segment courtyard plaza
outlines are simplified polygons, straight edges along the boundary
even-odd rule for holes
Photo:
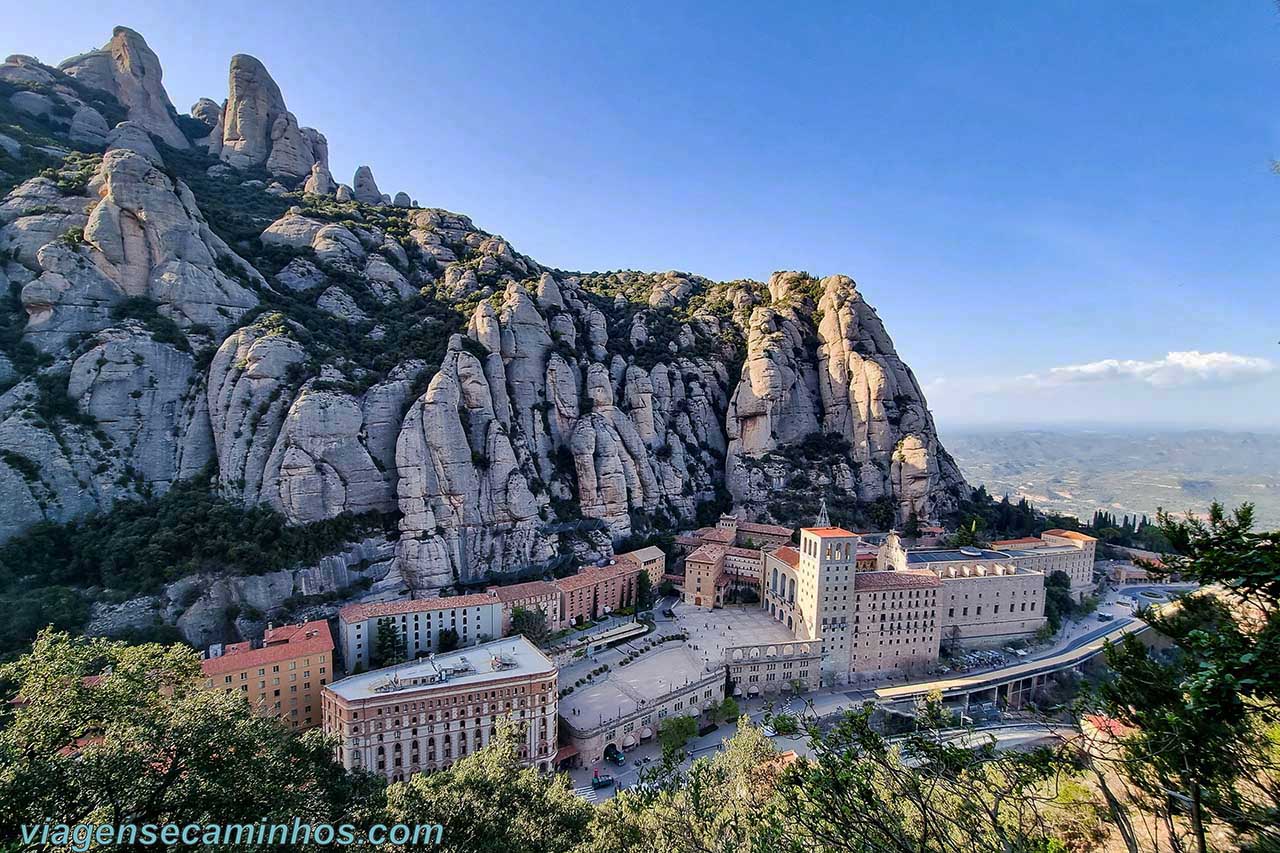
[[[679,641],[663,643],[625,666],[621,664],[627,646],[634,645],[637,651],[643,644],[643,640],[627,644],[561,671],[560,682],[561,690],[569,687],[592,670],[606,663],[611,669],[591,678],[591,682],[575,688],[573,692],[559,700],[559,713],[566,721],[584,728],[629,715],[652,704],[658,699],[708,676],[711,670],[702,656]]]
[[[611,671],[627,673],[629,687],[638,691],[653,690],[642,683],[645,674],[655,667],[660,677],[670,669],[665,663],[683,661],[695,670],[699,662],[722,658],[724,648],[752,643],[783,642],[790,633],[764,612],[752,607],[707,610],[673,602],[671,598],[655,603],[656,630],[644,638],[598,654],[594,660],[581,660],[561,673],[561,688],[603,663],[610,663]],[[1051,643],[1029,649],[1027,656],[1010,662],[1013,666],[1067,651],[1130,622],[1135,605],[1158,603],[1195,588],[1189,584],[1153,584],[1101,591],[1098,611],[1112,615],[1112,620],[1102,623],[1094,612],[1068,620],[1062,632]],[[877,698],[873,684],[829,688],[788,698],[735,697],[741,711],[759,726],[767,714],[785,712],[809,719],[830,717],[857,708]],[[626,762],[622,767],[603,761],[569,771],[576,793],[596,803],[614,795],[618,788],[636,784],[661,755],[661,747],[655,736],[626,751]],[[730,721],[689,742],[684,766],[721,748],[723,739],[732,736],[736,726]],[[638,651],[649,639],[684,632],[688,638],[684,644],[672,642],[659,646],[624,668],[617,663],[631,651]],[[996,729],[1008,729],[1008,736],[1016,743],[1024,739],[1034,743],[1039,736],[1014,714]],[[793,738],[775,737],[775,746],[807,755],[810,751],[807,737],[801,735]],[[591,780],[596,772],[613,777],[619,786],[593,790]],[[579,697],[578,690],[561,701],[562,716],[567,703]],[[601,692],[598,714],[605,708],[606,694]],[[660,615],[668,607],[674,611],[674,619]],[[678,648],[691,654],[667,655]],[[973,676],[987,671],[986,667],[969,672]],[[909,683],[911,679],[893,679],[893,683]],[[646,660],[650,666],[633,669]]]
[[[690,647],[703,655],[704,659],[724,663],[724,649],[746,645],[787,644],[795,642],[795,638],[789,630],[757,605],[732,606],[710,610],[681,603],[673,607],[675,618],[669,623],[687,635]]]

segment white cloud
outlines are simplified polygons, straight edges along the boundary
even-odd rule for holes
[[[1277,370],[1276,364],[1267,359],[1224,352],[1203,352],[1193,351],[1170,352],[1163,358],[1148,361],[1111,359],[1052,368],[1046,372],[1026,374],[1018,378],[1021,383],[1039,386],[1056,386],[1070,384],[1128,381],[1141,381],[1153,386],[1165,388],[1203,383],[1230,383],[1259,378]]]

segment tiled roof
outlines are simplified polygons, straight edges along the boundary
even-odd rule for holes
[[[1100,714],[1090,714],[1083,717],[1084,722],[1099,732],[1112,737],[1125,737],[1139,731],[1119,720]]]
[[[557,587],[551,583],[539,580],[504,586],[489,587],[485,592],[490,593],[500,601],[509,602],[551,595],[557,595],[559,591]]]
[[[845,529],[838,527],[823,527],[819,528],[802,528],[802,530],[820,538],[851,537],[859,535]]]
[[[641,569],[638,563],[628,560],[619,562],[612,566],[600,567],[590,567],[580,570],[577,574],[556,580],[554,584],[562,593],[576,591],[612,579],[638,573]]]
[[[288,642],[279,642],[256,649],[241,650],[236,643],[237,650],[226,652],[221,656],[202,660],[202,668],[205,676],[215,676],[248,668],[285,661],[332,651],[334,647],[333,639],[326,620],[319,620],[290,628],[296,628]],[[283,629],[276,629],[277,635]]]
[[[719,528],[715,528],[704,534],[701,534],[700,538],[704,543],[727,544],[734,541],[735,535],[733,531]]]
[[[726,552],[724,548],[716,545],[704,544],[687,556],[686,562],[696,561],[714,563],[720,561]]]
[[[999,549],[1007,547],[1032,546],[1043,545],[1045,541],[1037,537],[1021,537],[1012,539],[996,540],[991,543],[992,547]]]
[[[737,547],[728,547],[723,549],[725,554],[728,555],[750,559],[758,559],[762,552],[756,549],[752,549]]]
[[[906,589],[936,588],[943,584],[936,574],[929,572],[890,571],[873,571],[869,572],[856,573],[854,577],[854,592]]]
[[[444,596],[432,598],[348,605],[340,610],[339,619],[345,622],[351,622],[386,616],[497,604],[497,599],[485,593],[456,596]]]
[[[311,622],[283,625],[266,629],[263,639],[263,645],[274,645],[280,643],[286,643],[305,638],[308,632],[315,630],[320,626],[327,628],[327,623],[321,620]]]
[[[772,556],[780,560],[793,568],[798,566],[800,557],[799,553],[793,548],[789,546],[782,546],[769,553]]]
[[[770,524],[750,522],[739,522],[737,526],[739,531],[749,533],[756,533],[783,536],[790,538],[792,534],[792,530],[784,526]]]
[[[636,558],[644,562],[665,558],[665,554],[658,546],[649,546],[632,551],[617,556],[620,558]]]
[[[1078,541],[1097,541],[1094,537],[1075,531],[1060,529],[1052,529],[1044,532],[1044,535],[1048,535],[1071,539]]]

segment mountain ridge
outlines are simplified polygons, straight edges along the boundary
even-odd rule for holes
[[[405,192],[383,193],[365,165],[347,185],[332,178],[325,135],[298,122],[263,63],[242,53],[231,58],[227,99],[200,98],[185,117],[170,106],[158,59],[138,33],[118,26],[105,46],[52,67],[15,55],[0,68],[0,169],[10,175],[0,213],[1,284],[11,295],[0,372],[0,487],[16,498],[0,511],[0,539],[35,524],[108,510],[119,499],[154,495],[212,465],[220,495],[247,505],[270,505],[294,525],[371,512],[398,516],[397,568],[408,588],[424,593],[483,575],[608,554],[615,544],[705,520],[732,507],[753,517],[791,524],[808,519],[823,496],[844,523],[885,527],[912,516],[937,520],[952,512],[969,488],[940,441],[919,384],[851,278],[782,271],[766,281],[716,282],[688,273],[575,273],[546,268],[462,215],[420,205]]]

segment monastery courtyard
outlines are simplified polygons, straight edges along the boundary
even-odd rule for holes
[[[561,668],[560,689],[570,686],[604,663],[610,671],[595,676],[560,699],[560,714],[569,722],[594,723],[626,715],[683,686],[706,678],[712,671],[724,669],[724,648],[751,644],[794,643],[788,631],[756,606],[723,608],[712,611],[677,602],[673,607],[675,619],[661,617],[662,606],[654,608],[658,627],[651,633]],[[620,664],[629,654],[639,652],[652,641],[679,633],[687,634],[688,640],[660,643],[625,665]]]
[[[706,660],[723,663],[723,649],[754,644],[787,644],[795,642],[791,632],[757,605],[733,606],[712,610],[692,606],[681,602],[674,606],[675,619],[669,622],[658,621],[660,631],[667,625],[674,625],[688,636],[691,647]]]

